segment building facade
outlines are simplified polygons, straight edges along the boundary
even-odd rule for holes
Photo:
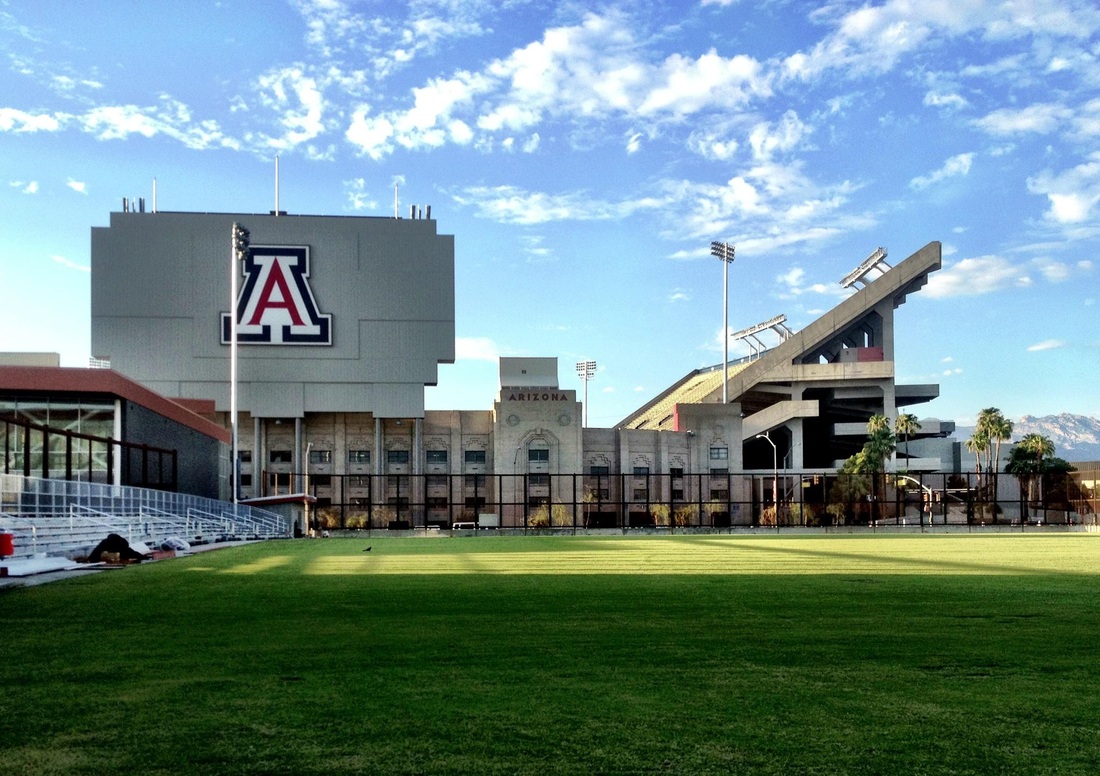
[[[270,497],[305,490],[317,498],[317,512],[334,527],[388,524],[449,527],[455,524],[529,525],[530,521],[591,526],[677,521],[678,509],[701,524],[746,524],[756,519],[761,505],[779,499],[808,472],[830,473],[864,442],[867,419],[875,413],[894,419],[901,408],[935,398],[938,385],[896,385],[893,342],[895,311],[940,265],[940,244],[934,242],[871,280],[818,320],[747,359],[691,372],[613,428],[585,429],[576,391],[560,387],[555,358],[501,358],[498,399],[485,411],[424,411],[424,387],[436,383],[438,365],[454,361],[454,241],[427,219],[180,213],[112,213],[109,226],[92,231],[92,353],[129,379],[193,408],[229,429],[233,385],[238,386],[239,495]],[[955,466],[947,423],[925,418],[901,466],[911,471],[942,471]],[[250,244],[240,260],[234,255],[234,224],[250,230]],[[233,314],[236,318],[236,371],[233,367]]]

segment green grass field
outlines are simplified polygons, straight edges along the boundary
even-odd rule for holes
[[[880,537],[494,537],[288,541],[242,546],[34,587],[0,590],[0,774],[93,773],[647,773],[1096,773],[1100,768],[1100,674],[1096,655],[1100,624],[1100,537],[1074,534]]]

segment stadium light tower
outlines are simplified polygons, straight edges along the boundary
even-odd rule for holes
[[[583,427],[587,429],[588,421],[588,382],[595,375],[597,366],[595,360],[587,360],[576,363],[577,374],[581,378],[583,385]]]
[[[230,369],[231,375],[230,384],[230,410],[232,435],[231,444],[231,479],[233,503],[237,505],[239,498],[240,465],[239,460],[238,395],[238,360],[237,355],[238,339],[237,280],[239,272],[238,262],[243,261],[248,254],[250,232],[234,221],[231,232],[230,291]]]
[[[723,289],[723,327],[722,331],[723,341],[723,389],[722,400],[723,404],[728,404],[728,349],[729,335],[728,312],[728,267],[734,260],[735,247],[725,242],[711,241],[711,255],[720,259],[723,263],[724,278]]]

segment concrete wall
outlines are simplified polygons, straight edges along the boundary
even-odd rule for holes
[[[261,417],[301,418],[308,412],[370,412],[379,417],[422,417],[423,387],[437,382],[437,365],[454,361],[454,276],[453,237],[438,234],[433,220],[159,212],[155,213],[111,213],[110,227],[92,229],[92,353],[111,360],[112,368],[166,396],[215,400],[219,411],[229,408],[229,346],[222,344],[221,323],[230,306],[230,235],[234,221],[250,229],[253,246],[303,246],[309,249],[308,283],[320,314],[331,315],[332,345],[240,345],[239,350],[239,407]],[[245,289],[247,277],[241,275],[239,288]]]

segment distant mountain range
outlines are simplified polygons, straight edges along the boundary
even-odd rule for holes
[[[1039,417],[1026,415],[1018,419],[1013,419],[1013,443],[1029,433],[1037,433],[1047,437],[1054,443],[1056,450],[1055,455],[1070,462],[1091,461],[1100,461],[1100,419],[1076,414],[1064,413]],[[964,441],[973,435],[974,426],[958,426],[953,434],[954,438]]]

